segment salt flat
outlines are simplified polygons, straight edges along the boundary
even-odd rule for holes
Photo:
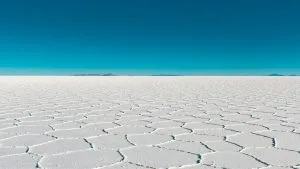
[[[93,168],[114,169],[172,168],[199,169],[221,168],[240,169],[256,168],[267,169],[300,168],[300,78],[296,77],[0,77],[0,169],[89,169]]]

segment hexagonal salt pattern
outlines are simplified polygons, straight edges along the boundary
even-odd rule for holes
[[[300,101],[299,97],[300,79],[296,77],[0,77],[0,168],[7,169],[137,169],[155,168],[182,169],[219,169],[223,168],[234,169],[273,169],[300,168]]]

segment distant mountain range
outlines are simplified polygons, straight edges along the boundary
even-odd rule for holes
[[[84,74],[75,74],[72,76],[120,76],[115,74],[111,73],[99,74],[88,74],[90,73],[86,74],[82,73]],[[171,74],[156,74],[152,75],[145,75],[148,76],[181,76],[183,75]]]
[[[75,74],[71,76],[120,76],[112,73],[96,74],[98,73],[94,74],[89,74],[91,73],[83,74],[85,73],[81,74]],[[183,76],[185,75],[171,74],[156,74],[152,75],[144,75],[147,76]],[[273,74],[269,74],[266,76],[299,76],[294,74],[287,75],[275,73],[271,73]],[[130,76],[129,74],[128,76]]]
[[[274,73],[272,74],[267,75],[270,76],[298,76],[293,74],[289,75],[286,75]]]

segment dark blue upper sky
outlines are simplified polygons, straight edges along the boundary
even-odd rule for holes
[[[0,69],[17,70],[33,69],[53,71],[62,69],[69,70],[107,70],[157,71],[174,70],[178,72],[216,70],[224,71],[228,70],[295,69],[300,70],[300,0],[294,0],[109,0],[105,1],[99,0],[53,0],[49,1],[39,0],[0,0]]]

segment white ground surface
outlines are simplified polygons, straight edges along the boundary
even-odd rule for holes
[[[220,168],[241,169],[255,168],[268,169],[300,168],[300,78],[296,77],[0,77],[0,169],[88,169],[92,168],[119,169],[169,168],[202,169]]]

